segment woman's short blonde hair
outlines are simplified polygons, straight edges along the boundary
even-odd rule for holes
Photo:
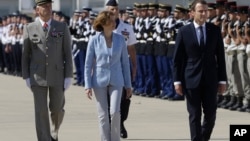
[[[93,26],[94,30],[99,31],[99,32],[103,31],[103,25],[109,24],[108,23],[110,20],[113,15],[114,17],[114,14],[112,12],[108,11],[105,10],[105,11],[100,12],[94,21]]]

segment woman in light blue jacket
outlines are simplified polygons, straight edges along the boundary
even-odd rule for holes
[[[127,47],[123,36],[113,32],[116,25],[115,21],[115,17],[112,12],[106,11],[102,11],[97,17],[94,22],[93,26],[95,30],[100,32],[95,35],[88,43],[85,66],[85,92],[90,100],[92,97],[92,89],[93,89],[97,102],[98,115],[99,119],[99,124],[101,137],[101,141],[120,141],[120,105],[123,87],[125,87],[127,92],[127,98],[131,97],[132,93],[131,88],[130,68]],[[108,103],[108,98],[110,101],[110,106]]]

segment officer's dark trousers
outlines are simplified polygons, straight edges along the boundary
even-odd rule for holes
[[[130,101],[131,103],[130,99],[127,99],[126,96],[126,90],[127,89],[123,88],[122,96],[120,109],[121,111],[120,110],[121,114],[121,123],[123,123],[127,118],[129,113]]]

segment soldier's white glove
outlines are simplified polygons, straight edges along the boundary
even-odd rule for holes
[[[70,87],[71,83],[71,78],[65,78],[64,81],[64,89],[65,91]]]
[[[26,81],[26,86],[30,88],[31,88],[30,79],[31,78],[27,78]]]

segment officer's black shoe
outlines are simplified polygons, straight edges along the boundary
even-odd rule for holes
[[[120,137],[123,138],[127,138],[127,132],[125,128],[123,123],[121,123],[121,125],[120,129],[121,127],[120,132]]]
[[[227,102],[228,104],[231,98],[230,96],[223,96],[223,100],[219,103],[218,103],[217,107],[220,107],[218,108],[222,107],[222,106],[227,104]]]
[[[58,141],[58,139],[53,139],[55,138],[51,137],[51,141]]]
[[[184,96],[176,95],[173,97],[168,98],[168,100],[173,101],[180,101],[184,100]]]
[[[237,108],[237,111],[244,112],[250,112],[250,105],[248,104],[245,105],[239,108]]]

